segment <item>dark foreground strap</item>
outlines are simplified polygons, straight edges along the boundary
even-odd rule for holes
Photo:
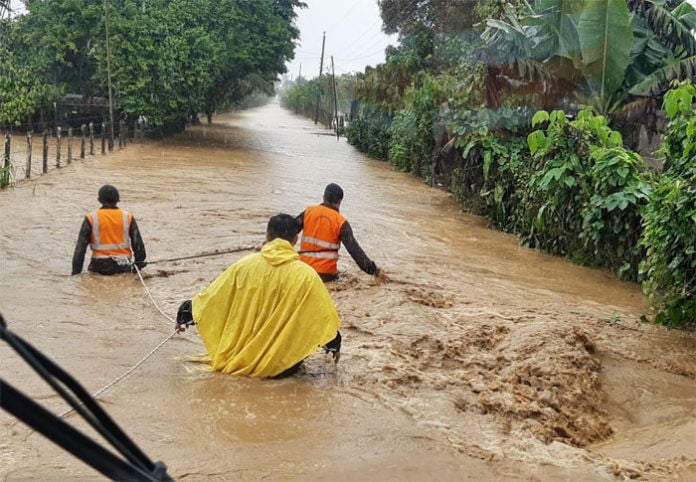
[[[0,314],[0,338],[6,341],[56,392],[121,454],[126,460],[122,460],[38,405],[8,384],[1,381],[0,391],[3,395],[0,399],[1,407],[9,412],[106,476],[116,480],[171,480],[166,472],[166,466],[160,462],[154,464],[122,430],[78,382],[27,342],[7,329],[5,321]]]
[[[138,467],[125,462],[42,407],[7,383],[0,379],[0,407],[49,439],[105,476],[113,480],[172,480],[168,478],[156,478],[156,474],[146,473]],[[166,467],[161,466],[161,474],[166,476]]]

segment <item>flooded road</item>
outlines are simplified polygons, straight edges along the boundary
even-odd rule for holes
[[[109,386],[98,398],[129,436],[154,460],[162,460],[177,480],[550,480],[696,480],[696,337],[638,322],[647,305],[639,286],[519,246],[515,237],[487,229],[484,220],[461,213],[449,196],[358,152],[308,121],[272,105],[255,110],[217,117],[213,125],[192,128],[176,138],[131,145],[114,154],[87,158],[0,192],[0,310],[14,330],[76,377],[91,394]],[[149,359],[143,358],[173,333],[171,318],[182,300],[191,298],[245,252],[148,265],[143,271],[145,288],[136,275],[104,277],[87,273],[70,277],[71,257],[83,215],[98,207],[96,192],[103,183],[113,184],[121,191],[121,207],[135,213],[151,261],[249,247],[262,241],[268,217],[279,212],[297,213],[320,200],[325,184],[338,182],[346,192],[342,210],[367,254],[391,275],[392,283],[380,285],[359,270],[343,249],[339,265],[344,277],[329,287],[343,322],[342,362],[335,368],[320,352],[309,359],[304,374],[277,382],[210,373],[189,359],[205,350],[194,329],[165,342]],[[95,480],[101,476],[3,412],[0,416],[0,480]],[[59,415],[68,408],[5,344],[0,346],[0,372],[3,378]],[[82,428],[80,418],[71,413],[64,418]],[[136,364],[129,376],[110,385]]]

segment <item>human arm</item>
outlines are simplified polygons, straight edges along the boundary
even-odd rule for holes
[[[298,228],[298,232],[301,232],[303,229],[304,215],[304,211],[294,218],[297,224]]]
[[[132,218],[129,228],[129,234],[131,241],[131,247],[133,251],[134,257],[134,261],[139,268],[143,268],[147,263],[145,262],[146,256],[146,252],[143,240],[136,222],[135,218]]]
[[[87,217],[85,217],[80,229],[72,260],[72,270],[71,275],[75,275],[81,273],[83,267],[86,249],[90,242],[92,227]]]
[[[340,240],[346,248],[348,252],[358,265],[362,271],[370,275],[379,276],[380,270],[375,263],[365,253],[355,238],[351,227],[348,221],[345,221],[341,227],[340,232]]]

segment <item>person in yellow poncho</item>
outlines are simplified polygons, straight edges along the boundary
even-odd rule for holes
[[[303,360],[321,347],[331,354],[336,364],[340,357],[341,336],[339,330],[340,320],[334,304],[326,287],[314,269],[302,262],[294,248],[298,235],[298,228],[294,218],[287,214],[279,214],[270,218],[267,226],[266,241],[260,252],[248,255],[235,262],[204,290],[192,299],[181,304],[177,317],[177,329],[182,332],[189,324],[195,324],[207,349],[212,369],[220,372],[259,377],[277,377],[291,375],[298,371]]]

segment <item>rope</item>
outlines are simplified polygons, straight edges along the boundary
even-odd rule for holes
[[[176,261],[192,259],[203,257],[220,255],[245,251],[250,251],[255,250],[255,247],[243,247],[239,248],[233,248],[228,250],[211,252],[212,253],[204,253],[195,255],[173,258],[158,260],[147,262],[148,265],[153,264]]]
[[[119,382],[124,379],[139,367],[157,351],[168,341],[175,335],[178,334],[176,330],[161,342],[138,362],[116,379],[90,396],[94,399]],[[69,414],[76,409],[71,408],[59,414],[58,417],[61,418]]]
[[[188,256],[164,259],[152,261],[148,261],[147,265],[170,262],[193,259],[204,257],[221,255],[246,251],[255,251],[257,248],[253,246],[251,247],[246,247],[234,248],[227,250],[211,252]],[[333,252],[338,251],[335,249],[320,249],[316,250],[305,250],[297,251],[298,254],[321,252]]]
[[[92,399],[97,399],[97,397],[113,386],[124,379],[144,363],[178,332],[176,329],[175,331],[162,341],[138,362],[117,378],[93,394],[91,395]],[[135,264],[133,265],[142,285],[153,304],[162,315],[173,323],[176,323],[176,320],[167,315],[156,302],[152,296],[150,291],[147,287],[142,276],[140,269]],[[61,419],[75,410],[75,408],[71,408],[57,415]]]
[[[167,315],[159,306],[156,302],[152,296],[150,291],[147,287],[144,280],[141,272],[137,265],[133,264],[133,266],[140,280],[142,285],[146,292],[149,298],[157,310],[166,318],[172,323],[176,323],[176,320]]]

